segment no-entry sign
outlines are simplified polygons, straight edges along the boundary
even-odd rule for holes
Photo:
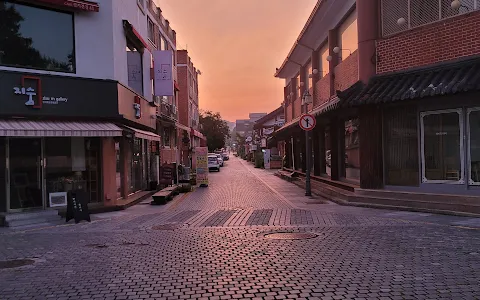
[[[299,121],[299,125],[304,131],[308,131],[312,130],[315,126],[316,124],[316,120],[314,116],[309,114],[306,114],[302,115]]]

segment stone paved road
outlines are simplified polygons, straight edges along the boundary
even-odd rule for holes
[[[18,268],[0,269],[0,299],[476,299],[480,299],[480,232],[475,227],[479,220],[449,217],[338,206],[334,204],[310,204],[297,187],[278,180],[266,171],[255,170],[243,162],[232,158],[220,173],[211,173],[209,187],[186,195],[181,195],[164,207],[138,205],[126,211],[93,216],[94,222],[14,231],[3,230],[0,234],[0,261],[24,258],[32,259],[33,264]],[[272,240],[263,235],[275,232],[308,232],[318,234],[316,238],[301,240]],[[461,227],[450,226],[456,224],[470,225]],[[281,196],[288,189],[288,197]]]

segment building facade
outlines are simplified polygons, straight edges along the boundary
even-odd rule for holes
[[[153,62],[152,53],[167,41],[171,45],[175,45],[175,33],[150,1],[62,1],[39,0],[35,1],[1,1],[0,13],[10,20],[0,33],[0,91],[0,168],[6,172],[0,172],[0,212],[11,213],[37,209],[45,209],[63,206],[65,194],[74,188],[86,191],[89,203],[99,203],[107,206],[114,205],[121,199],[127,199],[137,192],[150,188],[155,189],[159,181],[159,167],[165,135],[160,135],[163,103],[169,101],[171,107],[176,105],[176,97],[154,97]],[[150,27],[152,21],[159,26],[152,37]],[[174,58],[175,51],[173,47],[168,49]],[[173,125],[175,129],[176,119],[170,114]],[[48,38],[43,32],[49,32]]]
[[[196,69],[189,55],[187,50],[177,50],[177,57],[178,61],[177,68],[177,73],[179,89],[179,101],[178,105],[179,109],[179,123],[188,128],[179,137],[182,143],[179,147],[181,150],[181,163],[186,166],[194,168],[195,156],[195,147],[203,146],[206,142],[206,139],[200,131],[199,116],[199,101],[198,82],[200,71]]]
[[[275,138],[285,143],[287,169],[303,174],[306,169],[305,138],[298,125],[301,114],[307,112],[316,116],[317,125],[312,134],[313,146],[313,177],[322,187],[335,186],[351,192],[346,201],[371,203],[385,205],[469,212],[479,212],[475,197],[480,195],[477,184],[476,131],[479,127],[476,121],[477,109],[474,99],[478,89],[480,38],[474,33],[475,23],[480,17],[478,1],[426,1],[351,0],[333,2],[319,1],[289,55],[275,73],[276,77],[285,79],[284,98],[286,125],[275,132]],[[314,97],[312,103],[303,103],[305,93]],[[449,194],[444,199],[438,195]],[[453,38],[459,42],[450,43]]]

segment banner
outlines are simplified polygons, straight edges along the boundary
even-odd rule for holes
[[[208,171],[209,173],[208,164],[208,148],[206,147],[196,147],[195,149],[196,161],[196,180],[198,185],[203,186],[208,186]]]
[[[154,66],[154,96],[174,96],[174,88],[173,65],[173,52],[170,50],[158,50],[153,52]]]

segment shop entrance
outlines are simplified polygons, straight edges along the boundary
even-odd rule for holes
[[[9,211],[17,211],[44,207],[43,190],[43,172],[42,149],[42,138],[12,138],[8,140],[9,146],[9,187],[10,193],[7,206]]]

